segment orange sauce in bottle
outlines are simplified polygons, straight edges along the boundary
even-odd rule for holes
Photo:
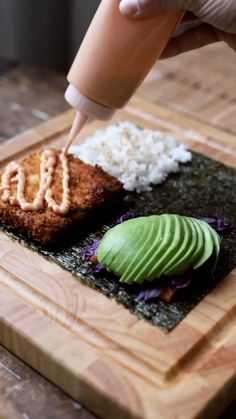
[[[120,108],[124,106],[144,79],[155,62],[160,56],[178,23],[183,15],[182,11],[167,13],[160,13],[154,17],[150,17],[141,19],[132,19],[125,17],[120,13],[119,8],[120,0],[103,0],[100,5],[90,26],[79,50],[74,62],[68,75],[68,81],[84,96],[95,102],[108,108]]]

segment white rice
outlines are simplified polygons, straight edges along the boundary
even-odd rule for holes
[[[79,157],[81,160],[94,166],[98,165],[104,169],[107,173],[119,179],[123,183],[125,190],[140,192],[152,190],[152,185],[160,184],[167,178],[168,174],[179,171],[180,167],[179,163],[185,163],[191,161],[192,155],[185,145],[177,142],[174,136],[162,132],[149,129],[141,129],[129,122],[121,122],[118,124],[108,126],[106,129],[97,131],[94,135],[86,139],[84,143],[77,145],[71,146],[69,152]]]

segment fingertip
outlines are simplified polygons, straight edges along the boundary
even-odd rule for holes
[[[136,15],[138,11],[137,2],[136,0],[122,0],[119,5],[119,9],[122,14],[127,17],[131,17]]]

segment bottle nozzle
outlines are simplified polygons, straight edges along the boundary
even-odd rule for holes
[[[76,111],[75,117],[74,117],[71,129],[69,135],[68,140],[65,147],[66,154],[70,146],[83,127],[87,122],[91,120],[91,117],[80,112],[81,111]]]
[[[69,135],[69,140],[72,142],[75,138],[86,123],[87,121],[88,123],[89,116],[81,113],[80,111],[76,111],[75,117],[74,117],[71,129]]]
[[[89,115],[93,118],[101,120],[109,120],[113,115],[115,111],[115,109],[109,108],[91,100],[87,97],[80,93],[74,86],[70,84],[67,89],[65,93],[65,98],[68,103],[77,110],[84,114]]]

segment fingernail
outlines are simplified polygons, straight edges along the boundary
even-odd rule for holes
[[[134,16],[137,12],[138,10],[137,5],[137,1],[135,0],[122,0],[120,3],[119,8],[121,13],[125,16],[129,17]]]

